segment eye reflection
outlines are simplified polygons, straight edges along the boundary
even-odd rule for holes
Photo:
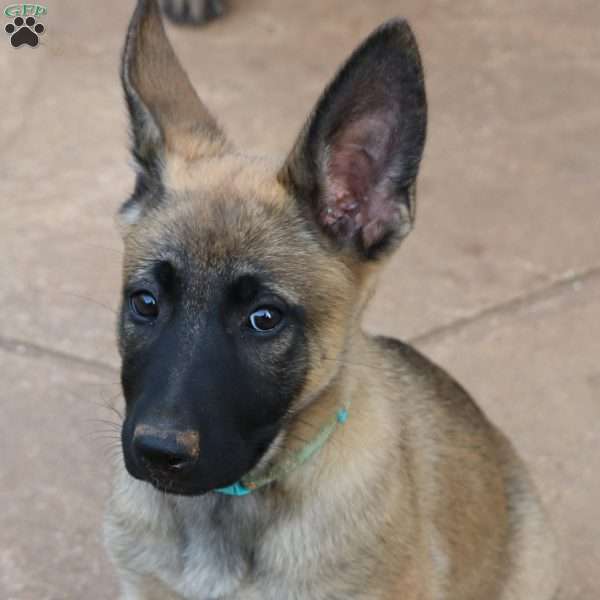
[[[250,325],[255,331],[264,332],[274,329],[280,322],[282,318],[282,313],[277,308],[271,307],[261,307],[250,314],[248,320]]]
[[[159,313],[158,301],[153,294],[145,290],[141,290],[133,293],[129,299],[130,308],[134,315],[144,320],[151,320],[156,318]]]

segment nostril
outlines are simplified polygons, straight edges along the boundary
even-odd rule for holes
[[[197,458],[197,453],[191,454],[186,447],[178,443],[177,434],[168,432],[157,435],[139,434],[134,436],[134,447],[135,453],[138,459],[146,468],[160,471],[180,474],[185,471],[193,467]]]
[[[138,451],[140,457],[145,466],[149,468],[163,471],[180,473],[192,467],[195,461],[191,457],[183,456],[179,454],[173,454],[167,451],[162,452],[158,452],[154,450],[150,451],[142,448],[142,452]]]
[[[162,452],[158,452],[154,450],[150,451],[146,450],[141,451],[140,455],[142,460],[146,466],[160,470],[166,471],[179,472],[183,471],[193,465],[193,458],[189,457],[167,451]]]
[[[191,460],[182,460],[178,457],[172,457],[168,459],[166,465],[167,469],[175,472],[182,471],[189,467],[192,462]]]

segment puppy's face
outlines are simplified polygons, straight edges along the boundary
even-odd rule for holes
[[[247,173],[239,188],[223,180],[213,189],[201,183],[183,192],[171,191],[162,208],[133,228],[126,238],[125,276],[120,324],[123,387],[127,404],[127,417],[122,431],[126,465],[131,473],[169,491],[179,493],[200,493],[235,482],[258,462],[284,427],[291,411],[325,385],[336,369],[333,360],[341,347],[355,290],[353,273],[341,262],[326,256],[282,187],[264,173],[266,194],[251,184],[257,174]],[[224,158],[224,175],[236,162]]]
[[[121,210],[125,241],[124,283],[119,330],[126,412],[122,440],[126,467],[132,475],[174,494],[199,494],[235,483],[263,459],[276,458],[278,445],[296,414],[329,385],[337,373],[345,347],[355,329],[365,293],[363,283],[380,257],[386,255],[410,229],[414,212],[414,184],[425,135],[425,99],[418,53],[408,25],[397,21],[379,30],[354,54],[322,98],[285,164],[279,169],[237,156],[192,88],[166,39],[155,2],[140,2],[132,20],[123,57],[123,83],[131,115],[135,157],[140,168],[135,192]]]

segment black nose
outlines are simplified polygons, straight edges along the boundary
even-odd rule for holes
[[[133,445],[136,457],[146,468],[171,474],[181,474],[193,468],[199,456],[199,437],[197,432],[191,431],[183,431],[163,430],[143,425],[139,425],[135,428]]]

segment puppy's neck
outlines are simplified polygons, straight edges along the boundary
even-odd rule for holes
[[[310,495],[314,498],[315,489],[326,496],[329,492],[335,494],[342,489],[348,490],[359,482],[353,480],[353,473],[362,471],[364,480],[366,474],[376,474],[386,468],[386,458],[379,455],[379,449],[388,436],[393,439],[394,434],[389,405],[383,399],[382,391],[364,384],[364,373],[369,367],[383,368],[362,332],[357,332],[345,351],[336,358],[329,359],[336,373],[327,388],[293,418],[282,445],[282,449],[277,456],[284,456],[286,452],[295,452],[300,445],[310,442],[326,423],[330,422],[342,407],[349,407],[346,421],[334,431],[328,440],[312,458],[277,483],[273,488],[297,498],[303,497],[306,490],[311,490]],[[361,481],[360,485],[369,485],[368,481]],[[373,445],[365,445],[366,440],[371,441]]]

